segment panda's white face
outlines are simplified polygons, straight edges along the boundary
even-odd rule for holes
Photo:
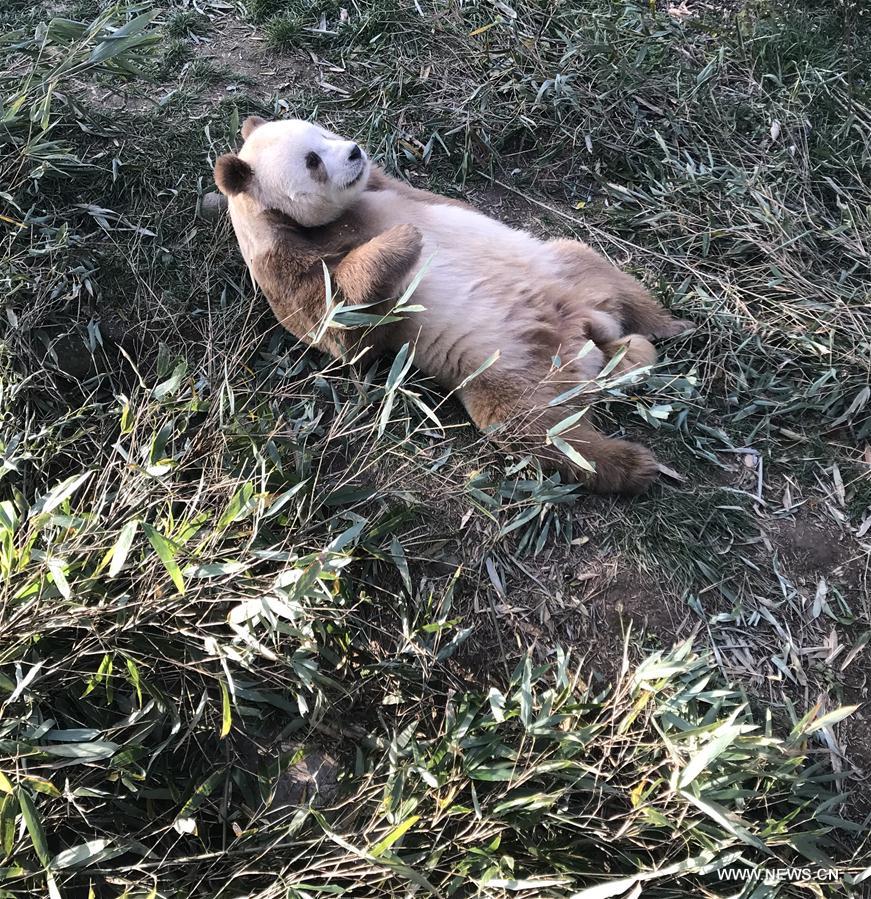
[[[258,120],[246,126],[246,139],[238,157],[251,166],[252,176],[244,191],[266,208],[279,209],[303,226],[310,227],[326,224],[338,218],[354,201],[366,187],[371,165],[366,154],[358,145],[312,123],[301,120],[262,122]]]

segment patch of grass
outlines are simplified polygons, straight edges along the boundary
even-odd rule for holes
[[[298,45],[303,29],[303,24],[296,16],[284,14],[272,18],[265,26],[265,33],[268,44],[271,48],[279,50],[289,50]]]
[[[221,66],[208,59],[200,58],[194,60],[190,66],[187,73],[189,77],[193,82],[205,85],[212,85],[224,80],[228,77],[225,69]]]
[[[754,554],[750,548],[759,538],[759,526],[754,520],[750,500],[745,493],[733,489],[702,486],[690,492],[673,489],[666,502],[656,499],[644,499],[626,510],[608,536],[610,546],[626,555],[627,561],[634,560],[642,570],[659,570],[663,567],[672,574],[671,589],[675,592],[701,581],[715,586],[723,583],[724,575],[739,575],[747,570],[741,557]]]
[[[287,9],[288,5],[287,0],[248,0],[246,7],[248,17],[255,23],[261,24],[282,13]]]
[[[157,76],[163,79],[175,75],[184,64],[192,59],[194,54],[193,48],[188,42],[176,38],[167,41],[158,65]]]
[[[192,35],[204,35],[210,30],[210,24],[208,18],[191,9],[174,10],[166,21],[165,32],[169,37],[178,39],[188,37]]]
[[[327,24],[333,24],[339,20],[343,5],[335,0],[323,0],[319,3],[313,4],[304,0],[247,0],[246,5],[247,16],[253,23],[264,24],[277,17],[283,17],[301,22],[308,20],[314,25],[323,19]],[[378,3],[366,3],[364,7],[378,7]]]
[[[258,103],[225,99],[209,107],[197,93],[218,70],[197,59],[185,90],[143,108],[101,109],[92,89],[140,76],[150,97],[174,53],[138,8],[112,5],[93,22],[24,29],[5,41],[0,166],[4,313],[0,317],[0,874],[11,896],[105,894],[401,897],[410,894],[564,899],[597,895],[734,896],[739,887],[718,877],[720,867],[835,863],[854,879],[870,862],[861,818],[851,806],[850,762],[863,747],[845,742],[837,700],[860,701],[865,622],[849,576],[790,571],[773,529],[803,513],[844,530],[845,558],[865,558],[862,540],[850,541],[868,506],[861,447],[868,435],[864,232],[867,224],[867,87],[856,74],[866,55],[864,11],[849,5],[752,4],[732,15],[679,22],[645,3],[546,4],[525,0],[511,6],[372,3],[340,7],[258,6],[260,16],[326,23],[317,35],[305,25],[290,46],[316,45],[330,72],[295,78],[279,100],[365,142],[394,171],[452,195],[472,190],[498,215],[510,211],[539,233],[580,236],[606,249],[700,326],[695,336],[665,345],[662,367],[643,384],[608,388],[613,429],[630,429],[687,479],[634,502],[591,498],[485,446],[451,402],[413,371],[388,380],[392,360],[351,366],[327,361],[282,333],[247,281],[229,226],[195,216],[214,158],[235,143],[239,120]],[[632,643],[605,692],[590,685],[576,658],[605,651],[592,635],[571,641],[552,610],[564,601],[578,619],[584,604],[570,592],[608,565],[696,616],[698,639],[639,661]],[[861,884],[819,885],[821,896],[860,896]],[[856,36],[847,58],[836,47],[847,25]],[[780,884],[777,898],[806,896],[803,886]]]

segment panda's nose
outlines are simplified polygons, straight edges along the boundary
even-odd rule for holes
[[[355,144],[350,152],[349,157],[348,156],[349,161],[354,161],[359,159],[362,157],[362,153],[360,147]]]

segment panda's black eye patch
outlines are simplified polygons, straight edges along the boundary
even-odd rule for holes
[[[319,155],[313,151],[308,153],[305,158],[306,167],[310,170],[314,170],[318,168],[321,163],[321,159]]]

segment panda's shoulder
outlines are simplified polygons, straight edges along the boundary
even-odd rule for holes
[[[435,207],[448,206],[462,208],[471,211],[477,211],[472,205],[458,198],[448,197],[415,187],[402,180],[390,177],[381,168],[373,167],[367,186],[367,192],[391,192],[398,197],[416,203]]]

